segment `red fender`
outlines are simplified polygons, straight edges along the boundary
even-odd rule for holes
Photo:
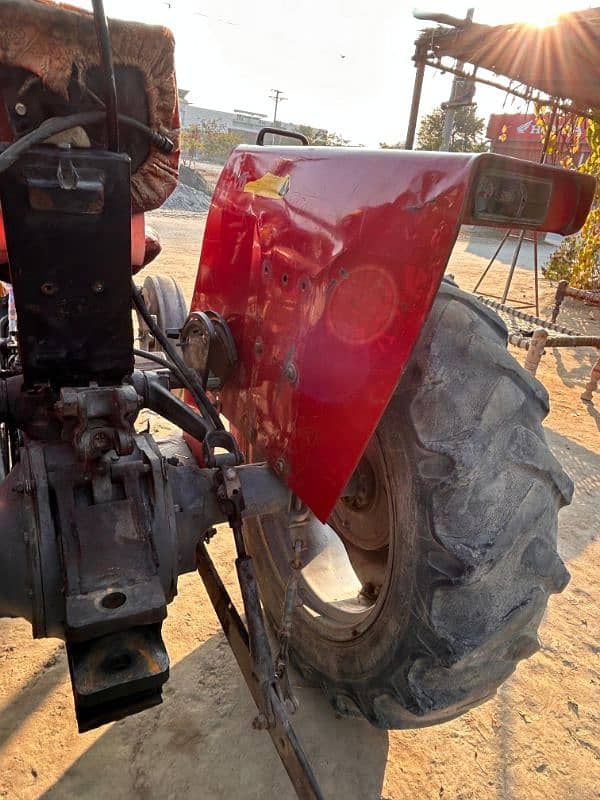
[[[581,227],[589,208],[595,187],[585,176],[497,156],[330,148],[242,146],[233,151],[219,179],[209,213],[191,310],[213,309],[226,317],[238,347],[240,361],[235,375],[222,392],[223,413],[321,520],[325,520],[355,468],[397,384],[434,299],[461,223],[506,225],[525,218],[529,227],[566,233]]]

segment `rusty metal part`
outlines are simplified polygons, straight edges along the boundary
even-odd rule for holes
[[[339,500],[332,511],[329,522],[340,536],[352,545],[363,550],[378,551],[389,543],[389,519],[388,498],[383,488],[385,484],[385,466],[384,457],[376,437],[372,437],[363,456]]]
[[[552,347],[587,347],[600,348],[600,336],[582,336],[549,336],[547,342],[547,346]]]
[[[222,316],[212,311],[195,311],[190,313],[181,332],[181,344],[184,360],[188,366],[199,372],[203,385],[208,386],[210,377],[214,378],[213,385],[216,389],[222,388],[232,373],[237,361],[237,352],[234,340],[228,325]]]
[[[581,396],[582,401],[593,402],[593,392],[597,392],[600,381],[600,354],[599,357],[592,369],[589,380],[585,387],[585,389]]]
[[[535,376],[538,367],[548,338],[548,332],[543,328],[539,328],[534,331],[531,337],[530,344],[527,351],[527,355],[525,360],[524,367],[530,373]]]
[[[559,314],[562,303],[566,297],[583,301],[589,305],[600,306],[600,290],[593,291],[580,289],[569,286],[568,281],[562,280],[558,284],[555,296],[555,304],[552,313],[552,322],[555,322]]]
[[[204,542],[199,542],[196,553],[197,568],[246,683],[259,709],[263,700],[260,686],[255,676],[253,656],[250,649],[250,638],[247,630],[210,558]],[[283,703],[275,690],[270,688],[270,706],[274,725],[268,729],[269,734],[299,798],[303,800],[322,800],[323,796],[313,772],[299,741],[290,723]]]
[[[286,707],[290,713],[294,713],[300,705],[293,692],[289,679],[289,646],[292,632],[293,616],[298,603],[298,583],[303,564],[301,555],[306,546],[302,539],[296,538],[293,547],[293,556],[290,562],[291,574],[286,586],[281,623],[278,636],[279,648],[275,661],[275,674],[277,678],[283,685],[283,694],[286,699]]]
[[[253,560],[246,550],[242,530],[242,515],[245,503],[238,471],[231,466],[219,470],[215,477],[216,493],[233,533],[237,554],[236,567],[246,618],[247,629],[243,624],[224,587],[208,555],[204,542],[198,544],[196,553],[197,567],[258,709],[258,714],[253,723],[253,728],[268,730],[284,765],[300,798],[318,798],[322,796],[309,764],[287,718],[287,710],[295,711],[298,704],[292,694],[287,672],[287,645],[291,628],[291,619],[296,597],[295,584],[291,583],[284,612],[284,621],[277,669],[274,665],[260,600]],[[302,544],[301,540],[294,547],[293,563],[297,572],[301,568],[300,555]],[[290,619],[286,620],[288,604],[290,608]]]
[[[138,412],[142,405],[142,399],[138,394],[134,386],[126,386],[115,387],[61,388],[60,399],[55,406],[58,417],[64,423],[62,434],[64,440],[72,442],[81,459],[87,462],[98,458],[104,453],[113,450],[119,455],[128,455],[133,451],[135,435],[133,424]]]
[[[579,334],[573,330],[526,313],[517,309],[503,304],[487,297],[477,295],[477,300],[482,303],[492,308],[510,316],[527,322],[534,325],[569,336],[578,336]]]
[[[0,555],[0,616],[22,616],[31,621],[35,637],[54,636],[66,639],[79,730],[85,730],[160,703],[162,686],[169,676],[168,657],[159,632],[168,604],[176,594],[177,575],[195,568],[195,548],[200,537],[227,518],[214,490],[217,470],[197,467],[182,440],[177,444],[178,457],[167,449],[162,453],[148,433],[136,436],[132,452],[122,457],[113,450],[91,462],[83,462],[76,446],[57,437],[54,441],[27,441],[21,449],[21,459],[0,484],[0,522],[3,546]],[[250,465],[239,470],[225,468],[223,481],[233,499],[243,486],[249,499],[243,514],[279,513],[289,505],[289,493],[265,465]],[[245,564],[238,565],[242,581],[249,585]],[[254,583],[252,598],[248,608],[256,607],[257,589]],[[37,400],[48,404],[43,393]],[[269,673],[265,663],[265,686]]]
[[[146,625],[106,635],[90,641],[67,643],[67,652],[79,731],[84,732],[162,703],[162,687],[169,677],[169,660],[161,635],[159,625]]]

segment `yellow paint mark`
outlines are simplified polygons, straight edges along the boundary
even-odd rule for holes
[[[274,199],[281,200],[289,190],[290,180],[290,176],[276,176],[268,171],[264,176],[254,181],[247,182],[244,187],[244,192],[252,193],[257,196]]]

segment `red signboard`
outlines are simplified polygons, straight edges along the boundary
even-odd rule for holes
[[[492,114],[489,119],[487,131],[487,138],[494,140],[513,142],[537,142],[542,143],[544,134],[542,126],[537,123],[535,114]],[[582,143],[584,144],[587,130],[587,119],[583,119],[580,125],[575,127],[575,132],[581,136]],[[557,125],[559,132],[561,127],[561,120],[559,116]]]

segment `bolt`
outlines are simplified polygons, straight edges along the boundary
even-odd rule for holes
[[[52,296],[56,294],[58,290],[57,286],[50,282],[45,282],[39,287],[42,293],[47,296]]]
[[[298,380],[298,370],[293,362],[289,362],[283,369],[283,374],[291,383],[295,384]]]
[[[229,467],[226,471],[225,475],[228,480],[234,480],[236,477],[236,473],[235,469]]]
[[[17,102],[15,105],[14,110],[17,115],[22,117],[26,115],[27,113],[27,108],[25,104],[21,102]]]
[[[275,466],[275,470],[280,473],[283,473],[285,470],[286,464],[283,458],[281,458],[276,461]]]
[[[92,290],[95,294],[99,294],[103,292],[104,290],[104,285],[102,282],[98,281],[92,285]]]
[[[259,713],[255,718],[252,723],[252,727],[257,730],[266,730],[269,726],[268,721],[266,717],[263,713]]]
[[[104,448],[107,443],[107,436],[105,432],[100,431],[93,435],[93,444],[95,448],[100,449]]]

